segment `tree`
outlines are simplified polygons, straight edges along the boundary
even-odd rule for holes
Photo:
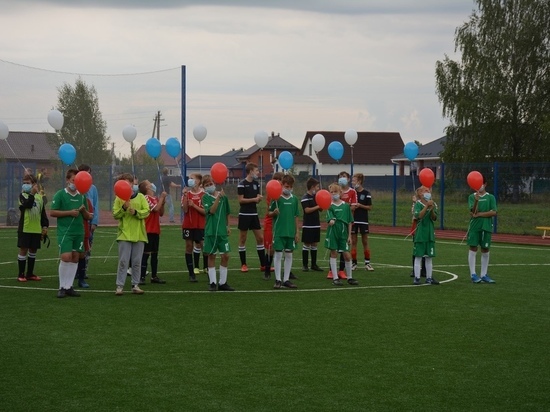
[[[65,82],[59,89],[57,109],[64,114],[64,124],[57,142],[60,146],[63,142],[70,143],[75,147],[77,155],[75,164],[86,163],[92,165],[103,165],[110,164],[111,160],[110,151],[108,150],[109,138],[106,134],[107,127],[99,108],[97,93],[95,87],[88,85],[79,77],[73,87]]]
[[[460,61],[451,60],[446,54],[444,60],[436,62],[436,88],[443,115],[452,121],[446,129],[447,139],[442,156],[446,162],[472,162],[505,161],[509,162],[546,161],[550,156],[550,2],[546,0],[475,0],[479,10],[474,10],[469,20],[455,30],[455,52],[460,51]]]

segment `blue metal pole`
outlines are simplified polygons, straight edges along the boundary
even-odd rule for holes
[[[395,162],[393,165],[393,223],[392,227],[396,227],[396,213],[397,201],[396,197],[397,193],[397,165]]]
[[[185,184],[185,180],[187,172],[186,157],[186,66],[182,64],[181,69],[181,152],[182,156],[181,161],[181,165],[182,183]]]

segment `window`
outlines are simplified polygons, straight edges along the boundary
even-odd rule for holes
[[[310,142],[308,150],[309,152],[309,156],[313,155],[312,154],[312,145]]]

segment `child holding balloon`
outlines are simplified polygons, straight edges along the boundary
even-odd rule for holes
[[[414,240],[413,253],[415,257],[414,266],[414,278],[413,285],[420,285],[420,278],[422,262],[422,258],[425,257],[426,275],[426,284],[437,285],[440,283],[433,278],[433,267],[432,258],[436,256],[435,249],[435,231],[434,222],[437,218],[438,212],[437,204],[432,199],[430,187],[422,186],[417,189],[417,200],[414,207],[414,214],[417,224],[413,239]]]
[[[309,271],[308,262],[309,254],[311,254],[311,271],[323,271],[317,264],[317,245],[320,240],[320,235],[321,231],[320,224],[320,215],[321,207],[317,204],[315,195],[319,189],[320,185],[318,180],[310,177],[306,183],[307,192],[303,196],[301,200],[301,205],[303,209],[302,240],[303,244],[302,253],[302,257],[303,271]]]
[[[264,279],[268,281],[271,277],[272,266],[274,253],[273,244],[273,217],[269,215],[269,207],[272,201],[279,198],[281,194],[281,188],[274,183],[268,183],[266,186],[267,197],[266,195],[267,209],[264,221],[264,247],[266,251],[266,263],[264,273]],[[275,172],[272,177],[271,181],[280,183],[285,174],[281,172]]]
[[[184,219],[182,225],[182,236],[185,241],[185,260],[189,275],[190,282],[197,282],[196,277],[200,272],[199,265],[200,255],[203,248],[205,221],[205,211],[202,204],[202,199],[205,193],[202,186],[202,175],[198,173],[193,173],[188,180],[188,184],[182,194],[181,204],[184,214]],[[207,254],[203,253],[203,267],[207,269]]]

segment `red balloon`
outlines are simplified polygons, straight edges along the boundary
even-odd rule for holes
[[[218,162],[213,165],[212,165],[210,173],[213,180],[215,184],[223,184],[227,178],[228,174],[228,170],[225,164],[221,163],[222,162]]]
[[[483,184],[483,177],[480,172],[476,171],[473,171],[468,174],[467,178],[467,182],[471,189],[475,191],[479,190]]]
[[[82,194],[84,194],[88,192],[92,184],[92,176],[86,171],[80,171],[75,175],[74,182],[77,190]]]
[[[131,198],[133,191],[132,187],[128,181],[124,180],[119,180],[114,184],[114,189],[116,196],[125,201],[129,200]]]
[[[315,199],[316,203],[320,206],[321,209],[325,210],[329,209],[332,202],[332,196],[327,190],[323,189],[316,192]]]
[[[280,197],[282,193],[282,184],[278,180],[272,179],[267,183],[266,187],[266,191],[269,199],[274,200],[278,200]]]
[[[428,188],[431,188],[435,180],[435,176],[433,172],[430,168],[424,168],[420,171],[419,175],[419,179],[422,185]]]

